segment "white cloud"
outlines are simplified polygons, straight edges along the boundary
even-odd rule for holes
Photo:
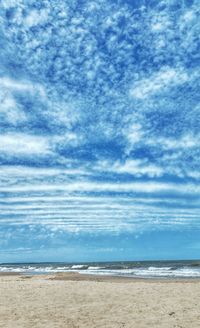
[[[7,1],[3,1],[1,5],[6,9],[11,8],[22,3],[22,0],[5,0]]]
[[[26,116],[24,112],[17,103],[11,92],[3,90],[0,90],[0,115],[3,119],[11,124],[16,125],[21,122],[25,122],[27,120]]]
[[[36,10],[32,10],[29,14],[25,19],[25,25],[29,28],[33,26],[35,26],[41,23],[45,23],[47,21],[48,17],[48,10],[39,10],[41,11]]]
[[[119,163],[119,162],[114,165],[112,169],[116,172],[123,173],[129,173],[134,175],[138,177],[140,177],[144,175],[146,175],[150,177],[158,177],[162,176],[164,172],[162,167],[146,162],[148,161],[143,160],[135,159],[137,160],[129,159],[123,164]]]
[[[21,191],[26,192],[41,191],[45,192],[50,191],[63,191],[70,192],[74,191],[89,192],[110,192],[108,191],[116,192],[120,192],[151,193],[163,193],[161,192],[170,193],[174,192],[181,194],[200,193],[200,187],[196,185],[192,184],[184,183],[186,184],[180,184],[148,181],[144,182],[117,183],[104,183],[96,182],[80,181],[82,182],[77,182],[57,184],[48,184],[44,183],[28,185],[19,185],[11,187],[1,187],[0,192],[19,192]]]
[[[188,10],[181,15],[180,18],[180,25],[181,29],[187,28],[192,23],[194,24],[195,19],[199,20],[198,19],[198,15],[196,15],[197,13],[198,12],[193,9],[189,10]]]
[[[170,15],[169,15],[165,13],[155,13],[155,15],[153,15],[151,22],[151,28],[153,32],[164,32],[164,31],[173,27],[173,24],[170,18]]]
[[[167,89],[179,84],[185,83],[189,78],[186,72],[182,69],[172,68],[168,67],[164,67],[157,73],[153,73],[149,78],[145,78],[135,83],[130,92],[131,97],[133,97],[139,99],[144,99],[148,97],[152,96],[161,91],[165,91]]]
[[[69,131],[66,133],[61,134],[63,135],[54,136],[53,139],[53,144],[55,144],[59,146],[64,145],[73,146],[77,146],[82,140],[81,136],[73,132]]]
[[[11,155],[44,155],[50,153],[49,144],[47,138],[44,137],[25,134],[19,133],[11,133],[7,134],[4,134],[0,135],[0,152]]]
[[[168,149],[179,149],[177,148],[187,149],[195,147],[196,148],[200,141],[200,136],[194,136],[190,134],[186,134],[180,138],[174,139],[170,138],[166,138],[162,140],[161,139],[161,144]]]
[[[194,135],[191,133],[186,133],[180,137],[175,138],[173,137],[156,137],[158,138],[153,137],[148,139],[146,137],[145,143],[148,145],[156,145],[160,147],[164,150],[177,150],[177,152],[178,153],[175,153],[171,154],[171,159],[174,158],[174,159],[180,157],[181,153],[178,152],[179,149],[180,151],[180,152],[188,150],[197,147],[200,141],[200,135]]]
[[[128,140],[131,144],[131,146],[136,143],[140,142],[144,134],[144,132],[140,123],[138,122],[139,123],[135,123],[131,125],[130,125],[128,129],[126,128],[124,132],[125,135]]]
[[[76,169],[70,168],[72,169],[46,168],[40,168],[23,166],[19,166],[15,165],[17,166],[1,166],[0,169],[0,177],[7,177],[12,179],[14,177],[24,177],[24,175],[27,177],[49,177],[47,176],[72,175],[83,174],[85,175],[90,174],[92,173],[86,171],[83,169]]]
[[[0,86],[4,88],[17,90],[22,91],[29,91],[31,89],[32,91],[32,84],[12,79],[8,77],[1,77],[0,80]]]
[[[46,95],[45,91],[43,86],[38,83],[35,83],[35,84],[29,81],[24,80],[16,80],[6,76],[4,77],[0,77],[0,87],[4,89],[12,91],[25,92],[29,92],[33,93],[37,92],[41,95],[39,96],[45,97]]]

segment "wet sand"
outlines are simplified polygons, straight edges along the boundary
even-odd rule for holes
[[[176,280],[152,280],[125,278],[92,276],[69,273],[59,273],[61,274],[26,276],[20,275],[6,274],[0,275],[0,327],[5,328],[28,328],[32,327],[67,328],[141,328],[149,327],[170,328],[196,328],[200,327],[200,312],[199,308],[200,300],[200,280],[188,280],[184,279]]]

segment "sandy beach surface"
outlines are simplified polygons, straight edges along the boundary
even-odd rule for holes
[[[5,328],[27,328],[31,327],[68,328],[142,328],[147,327],[172,328],[196,328],[200,327],[200,280],[178,280],[174,281],[158,280],[146,280],[119,278],[87,276],[76,274],[65,273],[54,275],[43,275],[27,276],[7,274],[0,275],[0,327]]]

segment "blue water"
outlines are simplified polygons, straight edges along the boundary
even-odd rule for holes
[[[78,272],[81,274],[108,275],[111,276],[122,276],[139,278],[137,277],[146,278],[200,278],[200,261],[192,261],[154,261],[112,262],[103,262],[95,263],[97,262],[85,263],[22,263],[0,264],[0,272],[17,272],[27,274],[40,274],[62,272]]]

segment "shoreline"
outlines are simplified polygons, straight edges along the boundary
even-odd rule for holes
[[[133,282],[162,283],[193,283],[200,282],[200,277],[174,277],[169,278],[161,277],[139,277],[121,276],[109,275],[87,274],[82,274],[78,272],[67,272],[45,273],[36,273],[12,272],[0,272],[0,277],[15,277],[30,278],[39,277],[50,280],[73,281],[78,281],[109,282],[116,282],[129,283]]]

